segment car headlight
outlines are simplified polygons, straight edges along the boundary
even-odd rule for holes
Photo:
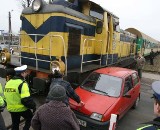
[[[35,12],[39,11],[42,5],[42,0],[34,0],[32,4],[32,8]]]
[[[93,114],[89,117],[96,120],[101,121],[103,116],[101,114],[95,113],[91,113]]]

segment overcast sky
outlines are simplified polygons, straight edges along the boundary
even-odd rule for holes
[[[133,27],[139,30],[155,39],[160,41],[160,0],[93,0],[95,1],[102,5],[103,7],[111,12],[120,18],[120,23],[121,29],[125,29],[131,27]],[[11,17],[12,23],[12,32],[17,33],[18,33],[19,29],[21,25],[20,16],[22,9],[19,1],[22,1],[20,0],[3,0],[3,3],[2,0],[1,0],[0,9],[0,30],[5,30],[6,33],[8,30],[8,12],[12,10],[13,10],[11,13],[12,19]]]

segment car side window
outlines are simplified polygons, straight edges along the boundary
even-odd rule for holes
[[[124,90],[124,94],[126,94],[129,90],[133,88],[132,77],[130,76],[125,79]]]
[[[138,75],[135,73],[132,74],[133,82],[134,87],[139,81]]]

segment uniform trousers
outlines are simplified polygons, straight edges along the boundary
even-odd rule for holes
[[[150,65],[154,65],[153,60],[153,58],[150,58]]]
[[[142,77],[142,69],[138,69],[138,75],[141,80]]]
[[[4,120],[0,111],[0,130],[7,130],[5,126]]]
[[[30,126],[31,126],[31,122],[33,115],[33,114],[29,108],[28,110],[21,112],[10,112],[12,121],[12,130],[19,130],[20,118],[21,117],[23,117],[25,120],[25,127],[24,125],[23,130],[29,130]]]

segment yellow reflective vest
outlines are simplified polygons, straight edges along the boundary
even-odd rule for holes
[[[19,85],[23,82],[21,79],[11,79],[6,83],[4,91],[4,95],[7,103],[7,110],[10,112],[22,112],[27,110],[27,108],[21,103],[21,99],[27,97],[31,96],[30,95],[28,84],[25,81],[23,84],[21,89],[21,93],[20,94],[18,89]]]
[[[3,91],[2,86],[0,82],[0,107],[3,106],[4,106]]]

